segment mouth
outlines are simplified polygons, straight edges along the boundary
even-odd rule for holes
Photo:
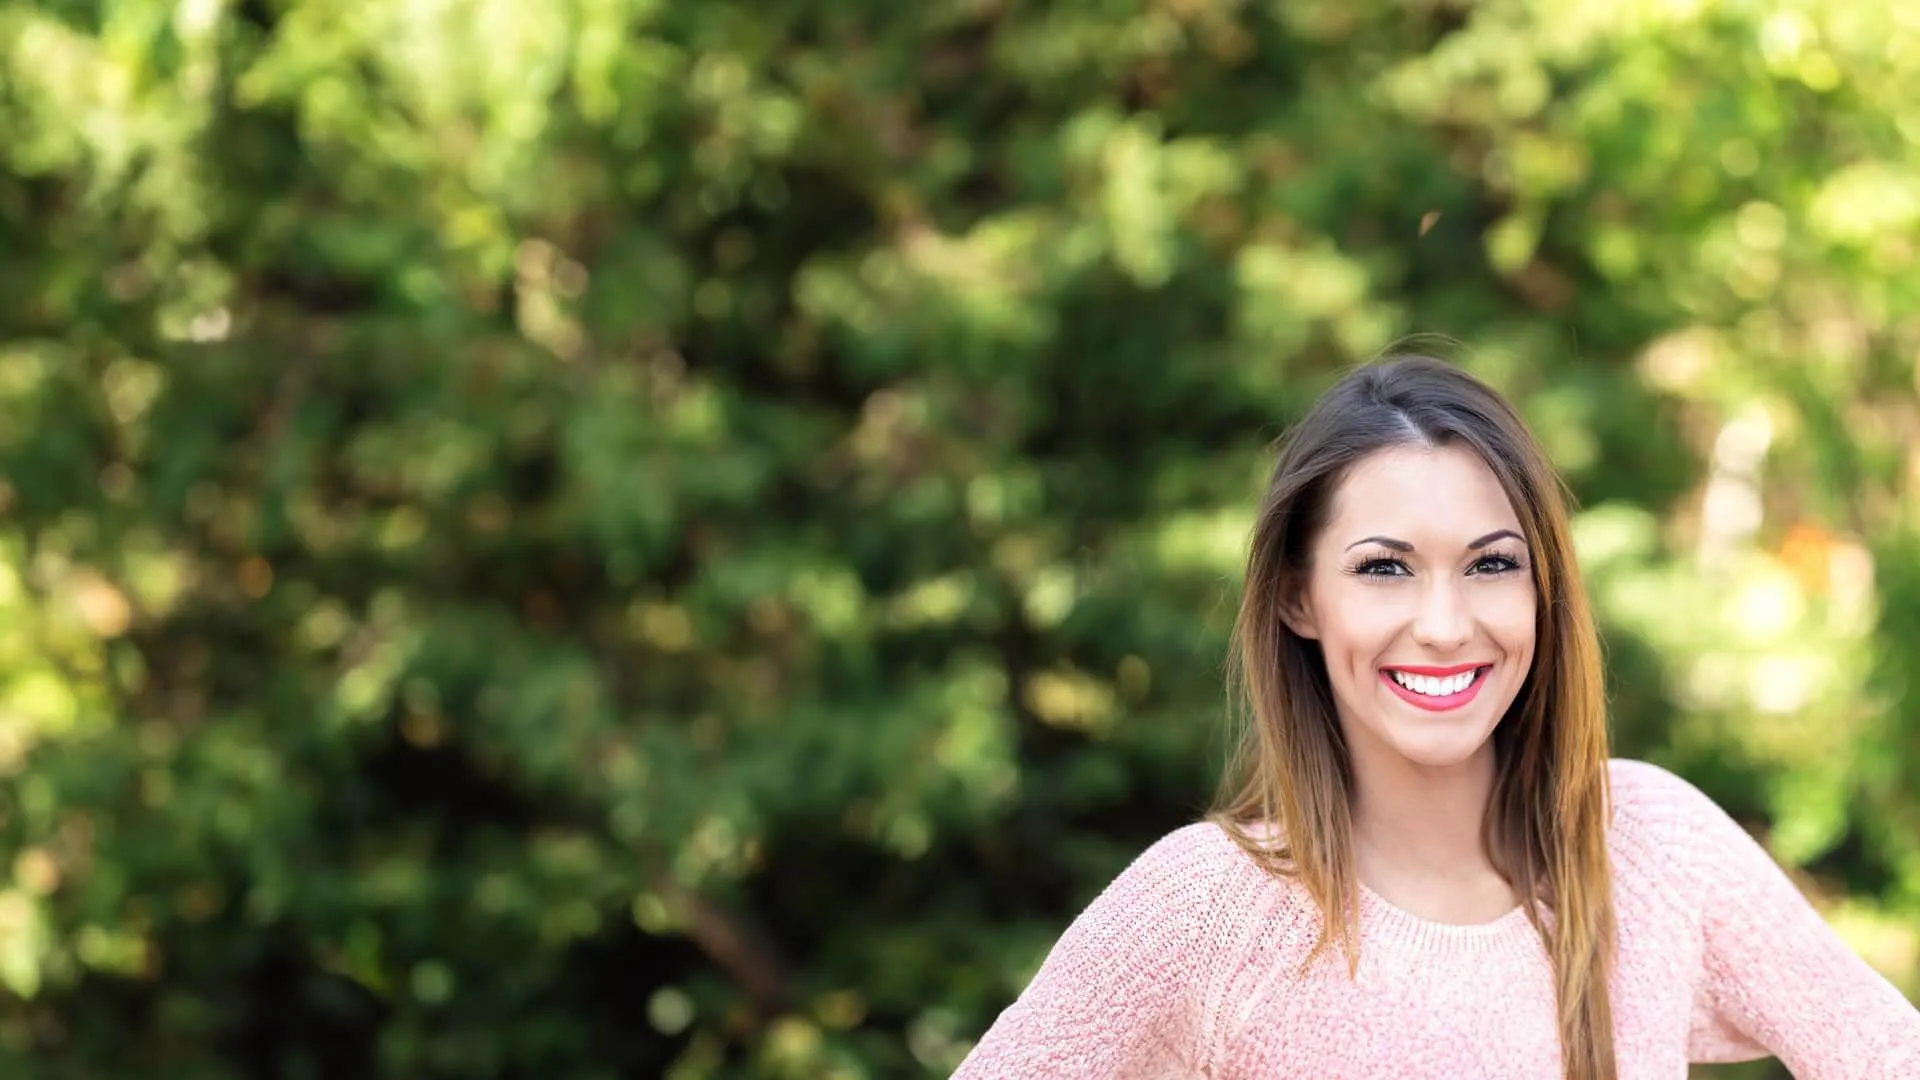
[[[1445,668],[1419,667],[1380,668],[1379,676],[1382,683],[1408,703],[1424,710],[1440,712],[1460,708],[1473,700],[1484,685],[1492,666],[1468,664]]]

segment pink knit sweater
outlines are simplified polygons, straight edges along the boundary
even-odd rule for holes
[[[1551,965],[1538,936],[1520,910],[1481,926],[1451,926],[1419,919],[1362,889],[1359,970],[1352,980],[1336,951],[1305,975],[1299,971],[1319,927],[1319,912],[1299,885],[1264,874],[1216,826],[1195,824],[1170,833],[1136,860],[1067,928],[1024,993],[999,1017],[958,1071],[954,1080],[1008,1080],[1206,1077],[1214,1080],[1548,1078],[1561,1076]],[[1616,760],[1611,767],[1614,819],[1610,837],[1620,944],[1611,985],[1620,1080],[1684,1080],[1692,1061],[1737,1061],[1777,1054],[1799,1080],[1920,1078],[1920,1013],[1837,937],[1759,845],[1695,787],[1654,765]]]

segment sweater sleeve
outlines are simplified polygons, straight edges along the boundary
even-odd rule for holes
[[[1696,993],[1691,1058],[1697,1061],[1731,1061],[1773,1054],[1800,1080],[1890,1080],[1920,1076],[1920,1013],[1834,932],[1762,846],[1706,796],[1684,780],[1666,774],[1689,834],[1680,843],[1702,906],[1703,972]]]
[[[952,1080],[1103,1080],[1199,1076],[1206,1056],[1208,954],[1221,944],[1209,937],[1220,886],[1239,850],[1213,825],[1192,825],[1167,835],[1136,859],[1064,931],[1025,990],[1002,1012],[960,1067]]]

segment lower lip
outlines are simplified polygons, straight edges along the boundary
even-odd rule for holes
[[[1417,693],[1400,685],[1384,670],[1379,673],[1380,680],[1393,692],[1408,703],[1425,710],[1439,712],[1459,708],[1472,701],[1480,691],[1491,668],[1476,669],[1472,680],[1464,689],[1445,696],[1430,696]]]

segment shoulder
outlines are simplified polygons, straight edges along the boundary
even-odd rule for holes
[[[1265,974],[1289,959],[1302,962],[1319,929],[1318,910],[1299,881],[1270,870],[1254,852],[1266,853],[1277,841],[1272,829],[1255,826],[1241,827],[1239,840],[1218,822],[1206,821],[1173,830],[1144,851],[1113,883],[1099,905],[1122,908],[1127,912],[1119,923],[1141,938],[1178,943],[1179,967],[1192,982],[1211,1024],[1223,1002],[1262,983]]]
[[[1299,884],[1270,872],[1218,823],[1207,821],[1186,825],[1165,834],[1139,854],[1104,890],[1095,905],[1123,915],[1127,923],[1163,923],[1165,930],[1180,926],[1191,932],[1232,937],[1247,919],[1269,919],[1297,905],[1291,902]],[[1259,845],[1264,838],[1258,829],[1247,830],[1249,842]]]
[[[1658,765],[1640,760],[1616,758],[1608,762],[1610,792],[1615,829],[1641,830],[1690,829],[1698,825],[1702,816],[1718,810],[1711,799],[1686,779]]]
[[[1148,888],[1171,901],[1203,902],[1225,891],[1243,889],[1264,881],[1275,881],[1218,823],[1206,821],[1189,824],[1164,835],[1137,856],[1113,884]]]
[[[1153,971],[1199,994],[1213,986],[1219,973],[1233,969],[1267,903],[1262,902],[1262,889],[1275,883],[1219,825],[1205,822],[1186,825],[1160,837],[1131,860],[1070,923],[1048,956],[1047,969],[1073,972],[1075,981],[1126,971]]]
[[[1708,795],[1686,779],[1662,767],[1643,761],[1616,759],[1609,762],[1611,803],[1610,847],[1624,868],[1665,878],[1677,876],[1684,884],[1695,885],[1724,876],[1747,877],[1768,870],[1768,860],[1757,841]]]
[[[1240,851],[1224,830],[1212,821],[1198,821],[1180,827],[1160,837],[1142,854],[1141,859],[1187,861],[1218,868],[1230,866],[1232,856]]]

